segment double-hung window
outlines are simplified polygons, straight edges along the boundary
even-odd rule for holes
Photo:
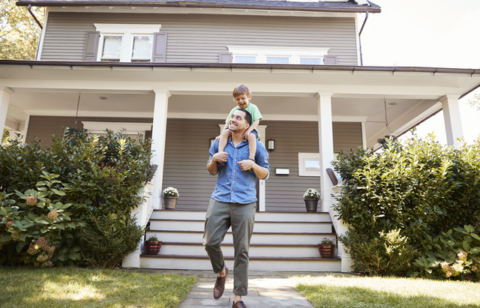
[[[97,61],[122,62],[152,62],[153,34],[160,31],[161,25],[121,24],[95,24],[96,29],[100,32],[100,42],[97,57]]]
[[[255,63],[278,64],[295,64],[318,65],[324,64],[324,58],[328,53],[329,48],[294,47],[282,47],[248,46],[227,46],[228,50],[233,54],[233,63]]]

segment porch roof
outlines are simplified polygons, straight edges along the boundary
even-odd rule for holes
[[[344,2],[325,2],[321,1],[315,2],[308,1],[302,2],[303,1],[255,0],[163,0],[159,1],[151,0],[21,0],[17,2],[17,6],[26,6],[30,5],[39,6],[122,6],[145,7],[178,7],[201,8],[220,8],[243,9],[278,10],[303,11],[338,12],[364,12],[381,13],[381,8],[377,5],[368,1],[370,5],[360,5],[356,2],[352,0]]]
[[[480,77],[480,69],[429,67],[407,67],[385,66],[347,66],[331,65],[269,64],[227,63],[138,63],[116,62],[85,62],[63,61],[47,61],[25,60],[0,60],[0,66],[29,66],[30,68],[39,67],[55,69],[61,67],[74,69],[74,67],[93,68],[97,67],[106,69],[110,68],[127,69],[136,69],[173,68],[206,69],[218,69],[221,71],[225,69],[236,70],[243,70],[255,72],[257,70],[286,71],[311,72],[329,72],[350,73],[353,75],[357,73],[380,73],[401,74],[418,73],[418,75],[422,75],[428,74],[434,77],[438,74],[451,74],[470,75],[470,77]],[[462,89],[459,94],[461,98],[480,87],[479,83],[474,86],[465,88],[465,85],[459,85]]]

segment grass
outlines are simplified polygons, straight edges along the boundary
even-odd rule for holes
[[[480,283],[452,281],[440,281],[421,279],[366,277],[336,277],[331,275],[314,277],[308,276],[294,277],[290,278],[296,289],[311,302],[314,307],[363,307],[405,307],[412,308],[419,307],[423,308],[438,307],[480,307]]]
[[[0,267],[0,307],[128,307],[176,307],[186,296],[198,278],[189,276],[154,274],[115,270],[97,269],[85,269],[73,267],[40,269],[34,268],[14,268]]]

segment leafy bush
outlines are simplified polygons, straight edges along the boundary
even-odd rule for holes
[[[434,135],[422,140],[416,137],[400,142],[394,142],[391,138],[382,152],[367,151],[359,148],[357,152],[340,153],[334,163],[335,169],[341,173],[345,186],[341,195],[336,198],[338,202],[335,208],[340,218],[351,226],[366,241],[373,241],[380,232],[388,232],[392,230],[400,230],[401,235],[408,238],[408,243],[416,250],[416,257],[425,257],[429,254],[438,252],[438,247],[432,245],[432,239],[449,230],[468,225],[475,226],[480,216],[480,141],[468,146],[464,144],[460,149],[444,146],[434,141]],[[352,241],[346,239],[346,246],[348,246]]]
[[[24,145],[13,139],[9,145],[0,145],[0,193],[5,197],[2,205],[2,216],[11,215],[16,217],[13,229],[0,238],[3,249],[0,261],[10,265],[14,265],[26,260],[28,247],[26,240],[38,240],[40,235],[44,235],[49,246],[56,246],[55,254],[49,261],[59,265],[66,262],[77,262],[80,258],[78,243],[80,234],[77,229],[83,225],[79,222],[94,223],[91,217],[98,217],[115,214],[121,223],[126,224],[133,208],[137,207],[142,200],[137,193],[152,176],[150,140],[144,141],[127,138],[121,133],[107,132],[106,136],[97,136],[82,130],[67,129],[63,138],[52,137],[54,145],[43,149],[40,139]],[[42,233],[41,222],[45,222],[43,229],[50,228],[52,237],[47,234],[29,234],[29,230]],[[55,175],[48,189],[43,183],[45,174]],[[27,207],[25,205],[29,195],[39,200],[37,204]],[[10,237],[19,231],[20,243],[13,242]],[[31,220],[34,226],[25,227]],[[48,205],[40,206],[46,203],[45,199],[50,199]],[[52,195],[44,195],[46,190]],[[28,215],[34,215],[36,220]],[[36,190],[31,189],[37,186]]]
[[[0,242],[1,248],[4,252],[0,258],[0,264],[6,262],[13,265],[23,262],[27,264],[31,263],[37,266],[50,266],[55,262],[75,261],[80,259],[79,248],[72,240],[77,235],[79,229],[86,224],[76,217],[71,217],[73,213],[65,211],[73,205],[69,203],[65,204],[61,201],[66,196],[65,189],[61,182],[57,180],[58,175],[48,173],[44,171],[40,178],[44,180],[37,183],[37,190],[28,190],[24,193],[16,191],[19,202],[9,198],[12,194],[0,193],[0,226],[5,223],[5,228],[0,227]],[[54,256],[56,247],[64,247],[64,253],[58,251]],[[79,209],[83,205],[77,205]]]
[[[119,221],[115,215],[105,215],[107,216],[91,217],[94,223],[90,224],[85,228],[83,228],[80,244],[84,262],[94,266],[113,268],[129,253],[135,251],[144,233],[144,229],[136,224],[137,218],[135,217],[127,216],[126,222]]]
[[[409,269],[410,265],[409,263],[412,259],[414,255],[414,251],[412,247],[407,244],[407,238],[400,235],[400,230],[392,230],[387,233],[380,232],[378,237],[371,238],[353,230],[349,230],[345,235],[338,237],[345,245],[352,258],[354,271],[362,274],[371,275],[405,275]]]
[[[480,215],[480,152],[480,141],[470,146],[465,145],[459,150],[440,145],[431,134],[425,141],[415,137],[403,142],[395,143],[390,142],[383,152],[374,153],[360,149],[355,153],[351,150],[349,154],[340,153],[334,165],[341,174],[346,184],[342,194],[337,199],[336,209],[340,218],[349,224],[358,232],[373,238],[377,236],[379,232],[400,229],[403,236],[407,236],[411,245],[416,249],[428,251],[432,248],[425,240],[430,236],[434,236],[453,228],[466,225],[475,225]]]
[[[480,226],[475,229],[472,225],[467,225],[462,228],[457,228],[442,233],[437,237],[428,239],[427,243],[433,247],[431,251],[428,251],[413,263],[417,271],[413,273],[413,276],[425,276],[429,278],[459,280],[469,280],[476,281],[480,280],[480,236],[475,231],[480,232]]]

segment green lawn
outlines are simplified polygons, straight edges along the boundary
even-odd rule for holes
[[[176,307],[186,296],[198,278],[189,276],[168,275],[143,273],[128,271],[97,269],[83,269],[74,267],[41,269],[33,268],[12,268],[0,267],[0,307],[119,307]]]
[[[293,277],[289,278],[297,290],[311,302],[314,307],[363,307],[401,307],[410,308],[419,307],[423,308],[432,307],[480,307],[480,283],[445,281],[438,281],[422,279],[390,278],[366,277],[336,277],[330,275],[314,277],[309,276]]]

